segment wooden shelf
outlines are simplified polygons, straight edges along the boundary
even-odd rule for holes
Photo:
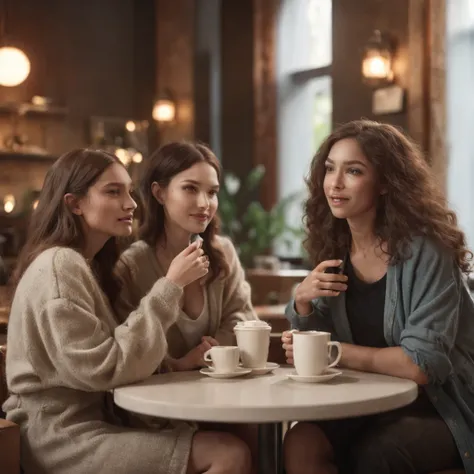
[[[68,113],[68,109],[66,107],[50,105],[37,105],[29,103],[19,103],[11,102],[13,103],[6,102],[8,103],[0,103],[0,114],[15,114],[20,116],[24,116],[31,115],[38,116],[59,117],[64,116]]]
[[[50,162],[54,162],[58,157],[53,155],[45,154],[39,154],[23,152],[16,152],[8,150],[0,150],[0,161],[33,161]]]

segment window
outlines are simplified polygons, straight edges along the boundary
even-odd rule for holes
[[[332,0],[282,0],[279,13],[277,36],[278,143],[279,193],[280,199],[304,189],[304,179],[309,169],[310,161],[322,141],[331,131],[332,117],[331,65],[332,59]],[[297,201],[287,212],[287,222],[294,227],[301,226],[302,212],[302,204],[306,196],[304,190]],[[280,245],[275,250],[278,255],[286,257],[301,256],[301,242],[295,240],[290,249]]]
[[[474,96],[472,92],[474,85],[474,0],[447,0],[447,40],[446,44],[447,96],[448,173],[447,192],[450,204],[457,213],[460,225],[466,234],[468,246],[474,249],[474,209],[472,205],[474,198],[474,188],[472,184],[474,177],[474,136],[472,132],[472,127],[474,123]]]

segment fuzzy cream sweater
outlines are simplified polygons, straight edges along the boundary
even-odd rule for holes
[[[82,474],[90,471],[105,474],[148,473],[185,474],[194,429],[183,422],[156,431],[127,427],[113,412],[108,391],[120,385],[139,381],[151,375],[158,367],[167,353],[166,333],[177,317],[175,307],[182,290],[165,278],[158,279],[130,313],[119,323],[86,260],[76,251],[66,248],[52,248],[39,255],[26,271],[16,290],[9,321],[7,361],[7,380],[11,395],[4,405],[8,418],[20,425],[22,437],[22,464],[25,474]]]

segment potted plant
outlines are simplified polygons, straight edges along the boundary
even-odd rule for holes
[[[256,198],[259,186],[265,173],[265,168],[260,164],[250,172],[243,182],[232,173],[225,173],[219,196],[219,212],[222,223],[222,233],[230,238],[236,246],[242,263],[246,268],[254,265],[254,257],[267,253],[276,243],[283,243],[290,247],[296,238],[301,238],[303,231],[301,227],[294,227],[287,224],[286,217],[286,212],[290,205],[294,203],[301,193],[294,193],[282,199],[270,210],[265,210]]]

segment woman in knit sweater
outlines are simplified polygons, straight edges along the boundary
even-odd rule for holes
[[[28,239],[20,257],[15,277],[18,282],[9,321],[7,364],[7,379],[11,395],[3,406],[8,418],[20,425],[22,440],[22,464],[25,474],[82,474],[88,472],[107,474],[149,473],[190,474],[205,472],[248,472],[250,468],[250,452],[243,442],[227,433],[197,432],[191,425],[157,420],[155,430],[143,427],[134,416],[120,411],[112,404],[109,391],[117,386],[142,380],[156,371],[167,353],[166,332],[179,316],[173,311],[159,312],[183,292],[179,284],[167,278],[158,279],[137,307],[119,322],[110,305],[120,290],[112,273],[117,257],[116,238],[130,236],[136,204],[131,196],[131,180],[125,169],[115,156],[100,151],[78,150],[61,156],[48,172],[37,208],[32,218]],[[208,274],[208,263],[198,245],[187,247],[177,260],[181,282],[191,282]]]
[[[165,277],[175,283],[181,290],[167,300],[167,305],[160,309],[159,316],[177,321],[169,329],[167,335],[169,356],[167,361],[173,370],[191,370],[204,365],[202,355],[214,345],[235,345],[233,329],[238,321],[256,318],[251,302],[250,289],[234,247],[229,239],[217,236],[218,226],[217,213],[220,173],[220,165],[211,150],[203,145],[184,142],[174,142],[163,146],[150,157],[143,175],[140,191],[145,205],[141,217],[140,240],[131,245],[121,256],[117,265],[117,273],[123,284],[121,296],[116,306],[118,314],[125,317],[151,289],[156,281]],[[202,249],[209,266],[209,273],[202,278],[191,281],[184,279],[180,261],[183,254],[189,252],[191,236],[200,235],[197,241]]]
[[[238,257],[231,241],[218,235],[217,196],[221,172],[219,162],[210,149],[203,145],[184,142],[174,142],[163,146],[150,157],[145,168],[141,185],[141,195],[145,204],[141,217],[140,240],[131,245],[121,256],[117,265],[117,273],[122,283],[122,293],[116,304],[117,313],[123,317],[139,305],[142,298],[149,293],[155,282],[165,278],[175,283],[181,289],[168,298],[156,314],[168,321],[171,317],[175,322],[167,331],[168,352],[165,367],[175,371],[195,369],[204,365],[203,354],[214,345],[235,345],[233,329],[239,320],[257,319],[251,303],[251,293]],[[200,235],[197,241],[203,250],[210,270],[206,276],[192,281],[183,278],[181,259],[192,248],[191,237]],[[213,425],[204,429],[224,429],[237,435],[248,444],[252,452],[254,469],[257,462],[257,431],[254,425]]]

